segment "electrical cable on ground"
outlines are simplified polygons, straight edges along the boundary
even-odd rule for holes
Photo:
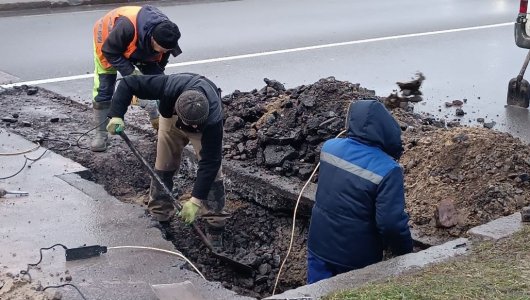
[[[37,146],[31,149],[23,151],[10,153],[0,153],[0,156],[14,156],[24,154],[35,151],[42,147],[41,142],[47,141],[52,141],[66,144],[66,146],[62,148],[58,148],[53,146],[46,149],[38,158],[34,159],[28,157],[24,155],[25,160],[23,166],[15,173],[11,175],[4,177],[0,177],[0,181],[14,177],[24,170],[27,164],[28,160],[34,162],[42,158],[46,152],[50,150],[53,151],[66,151],[72,147],[72,143],[67,140],[57,139],[43,138],[37,145]],[[69,134],[79,134],[80,136],[76,141],[76,146],[81,149],[86,150],[90,150],[90,148],[82,146],[79,143],[81,139],[89,133],[107,121],[105,120],[89,130],[85,132],[73,132]]]
[[[29,264],[27,264],[27,266],[26,270],[22,270],[19,272],[22,276],[22,277],[26,275],[29,277],[29,282],[31,283],[32,282],[32,278],[30,273],[29,272],[30,268],[33,267],[37,266],[42,262],[43,256],[42,251],[45,250],[49,250],[54,248],[55,247],[60,246],[65,250],[69,249],[64,245],[59,243],[58,243],[46,248],[41,248],[39,249],[40,257],[37,263]],[[74,287],[84,300],[88,300],[87,299],[79,289],[78,287],[73,284],[69,283],[68,283],[56,286],[47,286],[42,289],[42,291],[44,291],[49,288],[58,288],[66,286],[70,286]]]
[[[175,255],[183,259],[184,260],[193,267],[193,268],[202,278],[206,280],[205,276],[204,276],[192,262],[182,254],[181,253],[168,250],[150,247],[138,246],[116,246],[112,247],[107,247],[108,250],[115,249],[135,249],[152,250],[170,254]]]
[[[97,128],[106,122],[108,121],[106,120],[103,121],[94,127],[85,132],[72,132],[69,134],[74,135],[80,135],[79,138],[77,138],[76,142],[76,146],[81,149],[86,150],[90,150],[90,148],[88,147],[81,146],[79,143],[81,139],[89,133]]]
[[[316,166],[309,178],[303,186],[296,202],[293,215],[292,226],[290,241],[287,253],[278,271],[278,275],[277,275],[273,289],[272,295],[275,295],[277,286],[280,278],[282,270],[288,258],[291,251],[294,239],[296,219],[296,216],[299,203],[302,197],[303,193],[305,189],[311,181],[313,177],[317,171],[320,165],[320,161]],[[346,130],[342,130],[335,138],[337,138],[346,132]]]
[[[28,161],[31,161],[30,165],[42,158],[49,150],[61,151],[65,151],[71,147],[71,143],[70,142],[57,139],[45,139],[45,141],[54,141],[67,144],[67,146],[62,148],[52,147],[45,149],[45,150],[41,155],[36,158],[30,158],[25,155],[24,156],[25,160],[23,166],[15,173],[11,175],[4,177],[0,177],[0,180],[3,180],[8,179],[14,177],[24,170],[26,166]],[[20,152],[16,154],[9,154],[12,155],[19,155],[23,153],[28,153],[26,152]],[[40,142],[38,147],[34,148],[35,150],[41,147]]]
[[[43,256],[42,251],[44,250],[48,250],[52,249],[57,246],[61,246],[62,248],[66,250],[67,248],[65,245],[61,244],[58,243],[46,248],[41,248],[39,249],[40,257],[37,263],[29,264],[27,264],[27,266],[26,270],[21,270],[20,273],[22,276],[27,275],[29,278],[30,283],[32,280],[32,278],[29,272],[30,267],[34,267],[38,265],[42,262]]]
[[[41,147],[40,143],[35,143],[38,144],[34,147],[30,149],[22,151],[9,153],[0,153],[0,156],[14,156],[29,153],[35,151]]]
[[[30,284],[32,282],[32,278],[29,272],[31,267],[36,267],[42,262],[43,258],[42,250],[49,250],[54,248],[58,246],[62,247],[67,253],[67,261],[68,259],[68,251],[77,251],[81,248],[92,248],[96,247],[105,249],[105,251],[97,253],[106,253],[106,250],[133,249],[149,250],[156,251],[173,255],[177,256],[181,258],[193,267],[193,268],[202,278],[206,280],[205,276],[204,276],[192,262],[182,254],[178,252],[158,248],[142,246],[116,246],[112,247],[98,246],[91,246],[76,248],[69,248],[62,244],[58,243],[48,247],[39,249],[39,253],[40,255],[39,260],[35,263],[31,263],[27,264],[27,268],[18,272],[23,276],[28,276]],[[47,286],[42,289],[43,292],[47,289],[57,288],[61,288],[66,286],[70,286],[74,288],[81,296],[84,300],[88,300],[83,294],[78,287],[71,283],[66,283],[59,285],[51,286]],[[81,259],[91,257],[93,256],[92,252],[87,255],[86,253],[82,256],[77,255],[76,259]]]
[[[73,284],[69,283],[65,283],[67,284],[63,284],[55,286],[47,286],[42,289],[42,291],[45,291],[47,289],[57,288],[61,288],[66,286],[70,286],[77,290],[77,291],[84,300],[88,300],[87,299],[79,289],[78,287]]]

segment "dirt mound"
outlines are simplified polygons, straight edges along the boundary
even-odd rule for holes
[[[5,274],[0,273],[0,299],[11,300],[29,299],[38,300],[46,300],[53,299],[46,292],[42,292],[42,286],[37,283],[32,283],[25,279],[13,275],[9,273]]]
[[[530,203],[530,148],[519,140],[508,134],[481,128],[469,128],[462,127],[451,129],[439,129],[424,132],[418,131],[407,132],[404,136],[404,143],[406,150],[401,161],[405,171],[407,203],[407,209],[411,217],[413,227],[419,229],[423,234],[449,237],[463,235],[470,228],[487,222],[499,217],[511,214]],[[453,216],[447,216],[457,221],[449,228],[440,227],[434,216],[438,205],[443,199],[454,204]]]

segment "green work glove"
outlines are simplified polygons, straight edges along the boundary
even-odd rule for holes
[[[106,128],[109,133],[112,134],[119,134],[123,132],[125,127],[124,120],[121,118],[117,117],[113,117],[109,122]]]
[[[198,198],[192,197],[191,199],[185,202],[179,214],[179,216],[185,223],[190,224],[194,222],[198,213],[198,212],[201,207],[201,202]]]

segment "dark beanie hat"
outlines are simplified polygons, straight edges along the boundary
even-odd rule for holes
[[[181,34],[177,25],[170,21],[163,21],[155,26],[153,30],[152,35],[157,44],[166,49],[176,49],[180,51],[180,47],[178,45],[178,41],[181,36]]]
[[[179,118],[185,123],[189,125],[196,125],[198,126],[204,124],[208,118],[209,112],[209,103],[204,93],[196,90],[186,90],[179,96],[176,102],[175,106],[175,110]]]

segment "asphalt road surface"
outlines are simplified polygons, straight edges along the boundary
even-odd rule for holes
[[[397,87],[395,82],[409,79],[418,71],[423,72],[427,78],[422,89],[426,100],[415,107],[417,111],[430,112],[448,120],[456,119],[454,108],[445,109],[444,102],[456,99],[468,99],[463,108],[467,115],[461,120],[463,124],[479,125],[475,119],[481,117],[497,123],[495,129],[508,131],[530,142],[530,118],[527,109],[505,108],[508,81],[519,73],[526,51],[515,46],[513,36],[513,23],[518,11],[518,1],[494,0],[446,0],[436,1],[404,0],[396,1],[334,0],[328,1],[306,0],[283,1],[279,0],[246,0],[244,1],[208,2],[192,4],[175,4],[161,3],[160,8],[181,27],[183,55],[171,59],[166,73],[193,72],[203,74],[217,83],[226,94],[236,89],[246,91],[264,86],[263,78],[277,79],[289,88],[304,84],[310,84],[321,78],[330,76],[357,83],[374,90],[381,96],[386,96]],[[111,7],[106,7],[63,10],[52,13],[38,14],[34,12],[0,18],[0,38],[3,42],[0,48],[0,71],[16,76],[22,82],[36,84],[86,102],[90,101],[93,65],[91,32],[93,23]]]

